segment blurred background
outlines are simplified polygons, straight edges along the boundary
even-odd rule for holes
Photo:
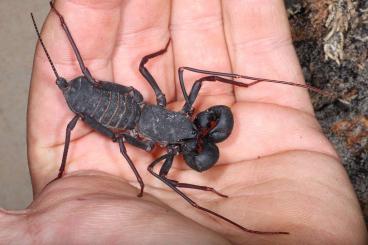
[[[367,224],[368,222],[368,85],[368,0],[285,0],[287,7],[293,42],[303,70],[306,82],[320,88],[335,92],[335,96],[312,96],[312,102],[318,119],[325,134],[334,145],[348,174],[359,199]]]
[[[37,39],[29,12],[33,12],[39,24],[42,23],[48,12],[49,8],[48,1],[42,0],[23,1],[17,0],[0,0],[0,58],[1,62],[0,69],[0,176],[0,208],[18,209],[26,207],[32,199],[32,193],[26,155],[26,109],[29,84],[31,73],[34,50]]]
[[[318,118],[326,135],[334,144],[350,177],[357,194],[367,222],[368,220],[368,80],[368,0],[285,0],[286,4],[294,42],[303,70],[307,82],[317,87],[335,92],[336,96],[327,97],[313,96],[312,101]],[[0,207],[11,209],[18,209],[26,207],[32,199],[32,193],[26,157],[26,107],[34,50],[37,39],[29,13],[33,12],[40,27],[49,10],[48,1],[44,0],[0,0],[0,56],[1,60],[0,73]]]

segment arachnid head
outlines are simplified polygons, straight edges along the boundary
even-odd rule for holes
[[[195,119],[194,122],[199,132],[198,136],[195,140],[191,140],[185,143],[182,148],[184,159],[188,165],[193,169],[200,172],[207,170],[213,166],[219,160],[219,150],[216,144],[225,140],[230,135],[233,128],[234,122],[232,113],[229,107],[222,105],[214,106],[198,114]]]
[[[64,89],[68,88],[69,84],[68,84],[67,80],[61,77],[58,77],[56,81],[57,86],[62,90],[66,90]]]

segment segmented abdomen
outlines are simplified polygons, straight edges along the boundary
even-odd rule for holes
[[[96,120],[104,126],[111,129],[133,129],[138,121],[140,114],[140,107],[130,94],[114,91],[105,90],[94,86],[88,82],[86,83],[83,78],[74,85],[78,86],[71,86],[71,90],[67,100],[69,105],[74,112],[89,116]]]

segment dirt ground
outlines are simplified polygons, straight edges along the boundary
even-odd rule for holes
[[[320,122],[325,133],[335,146],[349,175],[358,197],[368,225],[368,58],[368,0],[285,0],[287,7],[294,42],[304,73],[307,83],[329,91],[333,91],[336,95],[326,96],[313,96],[312,99],[317,117]]]

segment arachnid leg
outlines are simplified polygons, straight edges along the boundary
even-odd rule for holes
[[[198,95],[201,88],[203,82],[206,81],[214,82],[216,81],[235,85],[239,85],[236,83],[240,83],[242,87],[248,87],[248,85],[235,81],[225,78],[218,76],[206,76],[199,79],[195,81],[192,87],[189,95],[187,95],[187,93],[185,89],[183,77],[182,70],[179,70],[179,78],[181,86],[182,91],[186,102],[182,109],[183,113],[189,114],[191,113],[192,107]]]
[[[170,42],[170,40],[169,40],[164,49],[158,51],[154,53],[144,56],[141,61],[139,67],[139,71],[148,82],[154,91],[156,96],[157,104],[163,107],[167,106],[166,105],[166,99],[164,94],[159,87],[157,83],[151,74],[148,70],[144,65],[151,59],[158,56],[163,54],[166,52]]]
[[[172,185],[179,188],[183,188],[194,189],[199,190],[212,192],[219,196],[226,198],[228,198],[228,196],[221,193],[217,191],[212,187],[196,185],[187,183],[181,183],[175,180],[169,179],[167,179]]]
[[[71,131],[74,129],[79,118],[79,116],[77,115],[73,117],[73,118],[68,124],[66,130],[65,142],[64,149],[63,153],[62,162],[59,169],[59,173],[56,179],[53,180],[55,180],[61,178],[64,172],[66,163],[67,157],[70,141]]]
[[[226,197],[227,198],[229,196],[220,193],[213,188],[211,187],[197,185],[185,183],[181,183],[175,180],[170,179],[166,178],[167,175],[172,165],[175,154],[171,154],[169,155],[168,155],[159,172],[159,176],[160,176],[167,179],[173,186],[180,188],[197,189],[197,190],[208,191],[212,192],[222,197]]]
[[[99,132],[109,137],[114,141],[118,141],[121,153],[124,157],[133,171],[141,187],[140,194],[139,192],[138,197],[141,197],[143,194],[144,183],[143,183],[142,179],[129,156],[128,156],[124,143],[125,136],[124,135],[116,136],[114,132],[111,131],[111,130],[97,122],[96,120],[90,117],[83,115],[83,120],[94,129]],[[130,137],[130,142],[137,143],[136,147],[137,146],[141,146],[144,147],[142,144],[138,144],[138,140],[133,142],[133,141]]]
[[[157,164],[163,160],[165,160],[164,164],[171,165],[174,154],[169,152],[169,153],[162,156],[157,159],[151,163],[148,167],[148,171],[154,176],[160,180],[164,183],[183,198],[184,199],[191,205],[195,208],[196,208],[217,217],[239,228],[244,231],[251,233],[267,235],[273,235],[290,234],[287,232],[265,232],[248,229],[237,223],[213,211],[203,207],[199,205],[181,191],[178,188],[172,181],[168,179],[164,176],[162,176],[154,172],[153,169]],[[167,174],[169,168],[165,166],[165,171],[159,171]]]
[[[134,164],[130,158],[127,153],[126,148],[124,144],[124,139],[125,138],[121,137],[117,139],[119,144],[121,154],[122,154],[127,161],[129,165],[133,171],[141,188],[140,191],[140,193],[136,196],[141,197],[143,196],[144,184],[142,179]]]
[[[52,1],[50,1],[50,5],[52,10],[57,14],[60,20],[62,28],[63,28],[67,36],[70,43],[75,54],[79,64],[82,72],[87,78],[91,83],[96,83],[95,79],[92,76],[90,72],[86,66],[85,65],[78,48],[77,47],[76,43],[75,43],[70,31],[63,17],[54,6]]]
[[[148,152],[152,151],[152,150],[154,147],[154,141],[150,140],[144,140],[146,141],[140,140],[128,134],[123,133],[121,136],[124,137],[125,142],[126,142],[136,147],[144,150]],[[119,136],[116,138],[119,138],[120,134]]]
[[[252,86],[261,82],[276,83],[304,88],[308,89],[317,93],[328,96],[331,94],[309,85],[308,85],[279,80],[268,79],[264,78],[260,78],[242,75],[231,73],[218,72],[212,71],[202,70],[190,67],[180,67],[178,70],[179,79],[181,88],[185,99],[186,100],[186,104],[182,110],[187,113],[189,107],[190,109],[197,96],[203,81],[216,81],[230,84],[235,86],[244,87],[248,87]],[[199,79],[195,82],[192,88],[191,95],[192,93],[192,100],[190,95],[188,96],[185,88],[183,74],[185,69],[186,70],[201,74],[210,75]],[[245,83],[233,80],[234,79],[243,79],[250,80],[253,81],[249,83]]]

